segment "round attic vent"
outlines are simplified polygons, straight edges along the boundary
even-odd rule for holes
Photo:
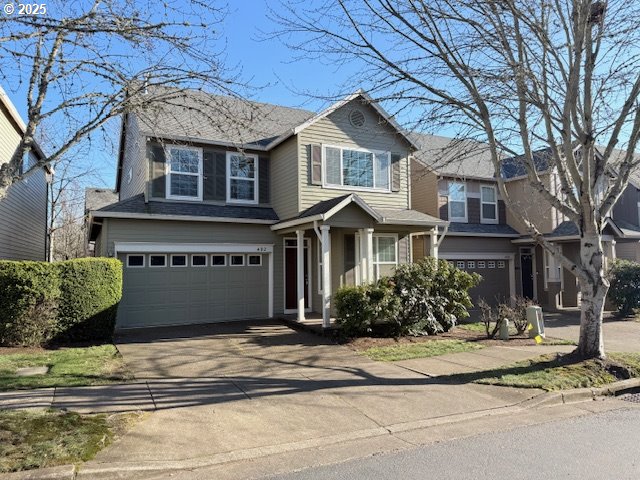
[[[349,120],[351,124],[355,127],[362,127],[366,124],[366,119],[364,114],[361,110],[355,109],[350,112],[349,116]]]

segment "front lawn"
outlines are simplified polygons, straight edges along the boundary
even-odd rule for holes
[[[464,382],[471,381],[476,383],[526,388],[538,388],[550,391],[587,387],[601,387],[619,380],[640,377],[640,354],[622,353],[610,353],[605,361],[598,360],[576,361],[572,354],[561,355],[557,354],[544,355],[533,359],[518,362],[502,368],[466,374],[452,375],[450,379],[457,382]]]
[[[112,442],[114,438],[120,435],[142,416],[138,413],[132,413],[112,415],[80,415],[76,413],[65,413],[51,410],[37,412],[22,410],[0,410],[0,472],[10,472],[68,464],[73,464],[92,459],[97,452]]]
[[[484,348],[483,344],[476,343],[452,339],[443,339],[441,340],[434,340],[412,343],[405,343],[376,347],[372,347],[365,350],[361,353],[374,360],[381,361],[395,361],[429,357],[475,350]]]
[[[7,354],[0,355],[0,390],[25,389],[51,387],[94,385],[122,382],[132,378],[121,356],[113,344],[80,348],[64,348],[56,350],[44,350],[39,352]],[[39,367],[42,366],[49,367],[49,372],[43,375],[20,376],[15,373],[17,369],[25,367]]]

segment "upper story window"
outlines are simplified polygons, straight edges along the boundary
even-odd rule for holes
[[[464,182],[448,181],[448,203],[449,213],[448,211],[449,221],[456,222],[468,222],[467,212],[466,191],[466,186]]]
[[[166,160],[168,168],[168,176],[166,186],[166,197],[170,199],[197,200],[202,200],[202,149],[192,147],[171,145],[166,147]]]
[[[481,195],[481,223],[498,223],[498,207],[496,186],[490,185],[488,186],[484,185],[480,187]]]
[[[386,191],[390,191],[391,152],[379,152],[360,149],[352,149],[330,146],[323,146],[323,152],[324,186],[354,189],[368,189]]]
[[[258,157],[254,155],[235,153],[237,152],[227,152],[227,201],[238,203],[258,203]]]

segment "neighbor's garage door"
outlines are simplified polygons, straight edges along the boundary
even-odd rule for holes
[[[483,299],[491,305],[495,305],[510,298],[509,267],[509,260],[492,260],[479,258],[472,260],[450,260],[455,266],[466,271],[480,274],[483,279],[478,286],[470,290],[471,295],[474,308],[478,308],[478,300]]]
[[[264,318],[268,317],[268,254],[148,254],[118,254],[124,266],[123,275],[123,295],[118,311],[117,328],[148,327],[154,326],[221,322],[234,320]]]

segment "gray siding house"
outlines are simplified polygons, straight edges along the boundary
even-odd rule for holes
[[[437,227],[444,228],[448,221],[412,208],[409,156],[420,147],[367,95],[360,91],[318,113],[224,97],[212,96],[193,91],[171,107],[144,114],[130,114],[123,117],[116,187],[118,202],[88,212],[89,241],[93,243],[95,255],[117,257],[124,263],[124,289],[117,320],[117,329],[202,323],[293,315],[301,322],[311,315],[322,319],[324,326],[329,326],[332,309],[332,294],[341,286],[368,282],[413,259],[412,237],[419,235],[431,236]]]
[[[23,162],[22,169],[27,172],[21,180],[10,187],[5,197],[0,200],[0,259],[9,260],[28,260],[43,261],[47,259],[48,247],[47,221],[48,215],[48,190],[52,172],[48,167],[32,169],[33,165],[45,156],[37,146]],[[4,90],[0,86],[0,164],[9,162],[15,154],[25,130],[25,125]]]

